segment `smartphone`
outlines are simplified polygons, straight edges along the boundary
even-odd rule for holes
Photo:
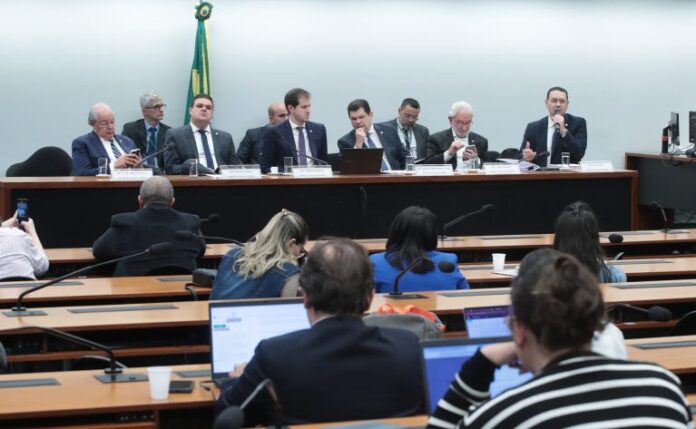
[[[475,153],[477,152],[477,148],[476,145],[468,145],[465,147],[465,151],[473,152]]]
[[[169,393],[192,393],[194,386],[194,381],[188,380],[172,380],[170,382]]]
[[[133,149],[128,153],[132,155],[138,155],[139,157],[141,153],[140,149],[136,148],[137,149]]]
[[[16,204],[18,221],[20,222],[27,221],[29,217],[28,208],[28,199],[24,198],[18,198]]]

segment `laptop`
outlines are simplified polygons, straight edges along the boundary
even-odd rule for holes
[[[490,306],[486,307],[478,307],[464,308],[463,313],[467,336],[472,339],[481,338],[507,337],[511,336],[507,320],[511,310],[510,306]]]
[[[229,372],[234,371],[235,365],[249,362],[253,356],[255,348],[261,340],[295,331],[309,328],[310,326],[302,299],[249,300],[226,302],[209,302],[209,322],[211,353],[211,369],[213,381],[219,385],[229,378]]]
[[[382,162],[384,148],[363,148],[359,149],[351,148],[341,149],[340,174],[380,174]]]
[[[499,342],[510,341],[510,337],[499,337],[497,338],[487,338],[471,339],[465,338],[425,341],[421,342],[423,365],[425,396],[428,403],[428,413],[432,414],[436,409],[438,401],[442,398],[464,362],[471,358],[479,348],[485,345]],[[529,373],[520,374],[518,368],[512,368],[506,365],[496,370],[494,376],[494,380],[490,387],[491,397],[496,397],[509,388],[516,387],[531,379],[533,375]]]

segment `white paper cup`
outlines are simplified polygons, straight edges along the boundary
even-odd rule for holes
[[[169,390],[171,371],[171,367],[150,367],[147,369],[148,373],[151,399],[159,400],[166,399],[169,394]]]
[[[502,253],[494,253],[492,254],[493,264],[493,270],[495,271],[499,271],[503,270],[505,266],[505,262],[506,254]]]

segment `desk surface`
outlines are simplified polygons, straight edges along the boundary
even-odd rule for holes
[[[691,374],[696,373],[696,345],[650,349],[638,349],[633,345],[687,341],[696,342],[696,335],[689,336],[682,336],[636,339],[626,340],[626,348],[628,353],[629,359],[643,361],[655,362],[676,374]]]

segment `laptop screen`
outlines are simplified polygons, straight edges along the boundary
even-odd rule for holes
[[[475,338],[509,337],[511,334],[507,322],[507,318],[510,313],[510,306],[493,306],[489,307],[476,307],[464,309],[464,318],[468,338]]]
[[[505,338],[465,339],[430,341],[422,342],[422,352],[424,376],[424,385],[427,390],[426,397],[429,402],[429,414],[433,412],[437,406],[438,401],[442,398],[464,362],[471,358],[481,346],[497,342],[510,341],[510,337]],[[517,368],[512,368],[508,366],[504,366],[495,371],[494,380],[490,387],[491,398],[510,388],[517,386],[532,378],[532,373],[520,374]]]
[[[211,339],[211,359],[212,375],[214,379],[226,378],[229,372],[233,371],[236,364],[248,362],[253,356],[255,348],[261,340],[295,331],[309,328],[310,326],[302,299],[282,300],[272,300],[225,302],[211,302],[209,306],[210,316],[209,322]]]

